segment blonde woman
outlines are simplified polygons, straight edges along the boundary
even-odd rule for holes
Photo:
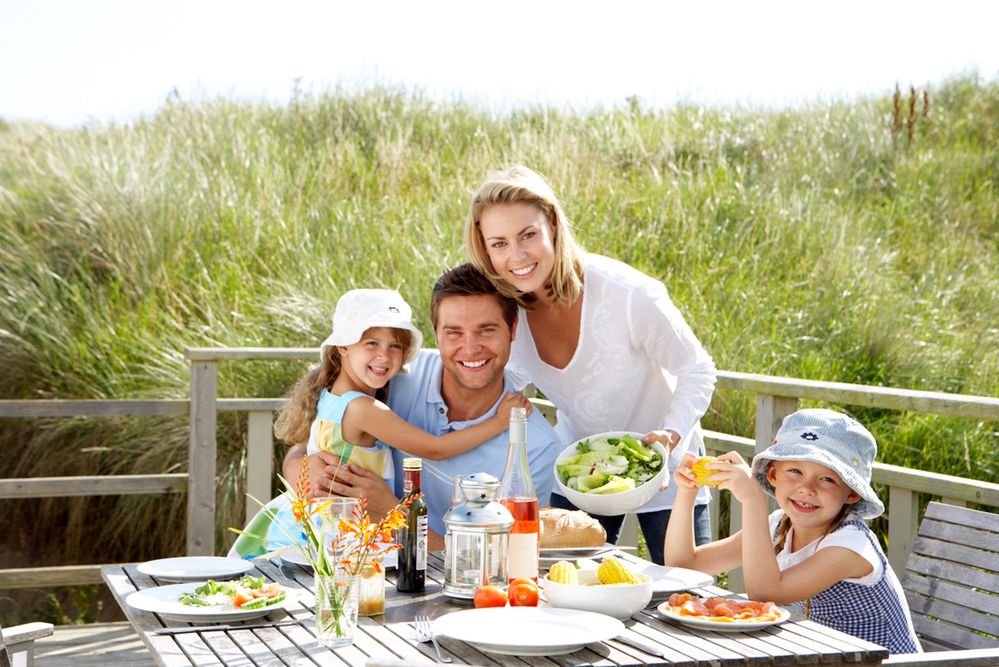
[[[464,230],[465,246],[473,264],[489,278],[501,293],[517,300],[519,308],[519,325],[507,369],[521,387],[531,381],[558,409],[557,433],[564,445],[594,433],[623,430],[647,433],[645,441],[659,440],[672,451],[671,466],[686,452],[704,453],[699,420],[708,407],[715,383],[715,365],[671,300],[663,283],[621,262],[584,251],[573,239],[569,222],[552,188],[541,175],[520,164],[489,176],[474,195]],[[637,512],[652,560],[662,565],[665,530],[676,491],[668,487]],[[698,494],[694,516],[696,540],[703,544],[711,538],[706,502],[710,499],[706,488]],[[624,516],[598,517],[612,542],[617,542]],[[551,503],[556,506],[573,508],[567,499],[553,492]]]

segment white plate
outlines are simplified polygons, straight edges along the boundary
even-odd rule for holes
[[[625,626],[618,620],[603,614],[566,609],[539,607],[495,607],[464,610],[447,614],[434,620],[434,629],[438,634],[470,643],[482,651],[510,655],[560,655],[578,651],[586,645],[615,637],[623,632]]]
[[[184,605],[179,602],[179,596],[183,593],[189,593],[205,582],[189,582],[146,589],[135,592],[126,597],[125,601],[133,609],[155,613],[167,620],[195,622],[226,622],[246,620],[265,616],[278,610],[286,609],[295,599],[294,591],[284,587],[287,595],[284,601],[268,607],[246,610],[234,607],[203,607]]]
[[[574,560],[584,558],[592,558],[621,548],[608,542],[603,545],[595,547],[544,547],[540,548],[540,560],[545,561]]]
[[[714,576],[698,571],[677,567],[661,566],[647,561],[642,564],[629,560],[625,563],[633,572],[647,574],[653,581],[653,596],[684,591],[691,589],[712,585],[715,580]]]
[[[249,561],[236,558],[216,557],[176,557],[150,561],[139,564],[136,568],[140,573],[166,581],[179,582],[202,581],[209,579],[224,580],[238,577],[253,569],[253,564]]]
[[[713,621],[687,616],[676,615],[671,612],[668,602],[663,602],[656,608],[663,616],[680,624],[701,629],[723,632],[748,632],[783,623],[790,618],[790,612],[780,607],[780,615],[778,619],[770,621],[749,621],[725,622]]]

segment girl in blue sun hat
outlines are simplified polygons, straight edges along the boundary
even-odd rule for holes
[[[531,412],[531,404],[521,393],[509,393],[501,401],[495,416],[476,425],[439,436],[432,435],[398,417],[385,403],[390,380],[419,354],[423,334],[413,325],[411,308],[397,291],[384,289],[354,289],[341,295],[333,315],[333,331],[320,346],[320,362],[299,381],[276,421],[275,432],[279,438],[292,444],[306,443],[309,455],[323,450],[337,455],[344,466],[349,462],[381,475],[391,488],[394,477],[390,445],[418,457],[439,460],[462,454],[507,430],[511,408],[522,407]],[[240,533],[228,555],[251,558],[300,541],[287,499],[282,495],[268,503]],[[328,495],[329,489],[321,489],[319,495]]]
[[[692,467],[698,457],[688,454],[674,472],[678,495],[665,540],[666,565],[686,567],[714,574],[742,566],[748,595],[752,599],[775,602],[812,620],[888,648],[893,653],[921,652],[900,583],[890,566],[876,537],[864,521],[882,515],[884,506],[870,485],[872,466],[878,449],[874,438],[861,424],[844,414],[824,409],[799,410],[785,419],[771,446],[754,457],[751,469],[737,452],[730,452],[707,464],[710,484],[729,490],[742,505],[742,530],[724,539],[697,547],[693,542],[692,511],[698,485]],[[769,514],[766,495],[775,497],[779,509]]]

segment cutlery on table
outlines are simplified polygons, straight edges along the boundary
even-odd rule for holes
[[[614,640],[628,645],[650,654],[663,658],[667,658],[666,654],[660,649],[651,645],[640,642],[620,634],[612,640]]]
[[[224,625],[194,626],[178,628],[164,628],[153,631],[154,634],[165,635],[214,631],[229,631],[270,628],[292,625],[300,623],[297,619],[275,622],[239,625]]]
[[[294,578],[287,568],[287,566],[281,558],[277,557],[269,557],[268,562],[276,567],[281,575],[288,581],[294,581]]]
[[[435,649],[438,662],[444,663],[448,663],[452,662],[451,657],[443,656],[428,615],[417,615],[415,621],[414,627],[418,641],[423,642],[432,642]]]

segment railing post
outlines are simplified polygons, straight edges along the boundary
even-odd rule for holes
[[[758,395],[756,403],[756,422],[755,439],[756,443],[755,452],[760,453],[771,445],[777,431],[782,423],[783,419],[798,409],[798,399],[786,397],[769,395]]]
[[[271,497],[271,482],[273,475],[273,423],[271,411],[250,411],[248,415],[247,438],[246,488],[247,492],[246,505],[246,521],[260,509],[260,504],[252,498],[266,503]]]
[[[193,556],[214,556],[215,516],[216,443],[218,367],[216,361],[194,361],[191,365],[191,401],[189,467],[189,490],[187,520],[187,554]]]
[[[888,553],[886,555],[890,565],[900,580],[904,579],[905,565],[912,550],[918,526],[918,493],[902,487],[890,486],[889,493]]]

